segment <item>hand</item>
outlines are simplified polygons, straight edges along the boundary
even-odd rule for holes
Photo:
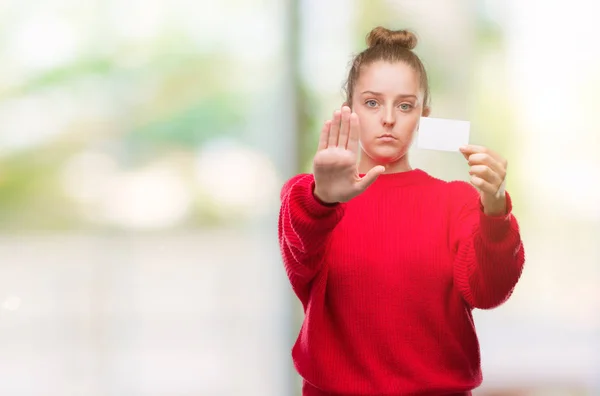
[[[384,166],[376,166],[361,178],[358,172],[357,164],[360,130],[359,117],[351,111],[349,107],[343,106],[341,111],[335,111],[333,120],[325,122],[321,132],[318,149],[313,161],[313,170],[315,181],[314,195],[320,200],[326,203],[346,202],[363,192],[370,185],[374,182],[379,175],[385,171]]]
[[[498,154],[482,146],[468,145],[460,148],[461,153],[467,159],[470,166],[471,183],[480,191],[481,201],[485,213],[489,215],[502,215],[506,213],[506,198],[504,188],[506,175],[507,161]]]

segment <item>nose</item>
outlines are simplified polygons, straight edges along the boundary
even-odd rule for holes
[[[393,127],[395,123],[395,117],[396,115],[393,107],[387,105],[384,109],[382,116],[382,123],[384,127]]]

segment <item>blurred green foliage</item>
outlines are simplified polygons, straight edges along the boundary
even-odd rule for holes
[[[249,94],[232,81],[232,76],[244,69],[236,58],[214,47],[201,51],[196,48],[193,39],[173,28],[165,30],[150,40],[135,42],[113,38],[112,45],[85,48],[76,59],[54,68],[27,75],[20,80],[0,80],[0,108],[9,101],[42,96],[49,92],[58,93],[81,113],[61,131],[35,145],[4,152],[0,159],[0,229],[20,230],[35,229],[69,229],[94,226],[78,213],[76,204],[64,193],[60,178],[67,161],[77,153],[87,150],[103,152],[114,158],[122,170],[135,170],[174,152],[185,152],[191,158],[208,142],[216,138],[244,139],[244,127],[251,108],[243,104]],[[507,155],[507,138],[513,125],[514,116],[508,93],[502,89],[502,68],[498,67],[498,90],[490,90],[485,76],[475,73],[470,89],[461,100],[475,99],[470,102],[474,136]],[[323,99],[308,81],[302,81],[299,71],[300,34],[296,31],[291,33],[289,45],[295,76],[298,167],[300,172],[310,172],[320,130]],[[415,28],[413,15],[399,12],[397,7],[384,0],[364,0],[356,3],[355,24],[352,28],[355,53],[365,48],[365,36],[374,26],[381,25],[394,29]],[[482,14],[474,14],[475,70],[488,65],[487,58],[502,52],[502,33],[500,28]],[[436,53],[434,44],[427,40],[421,40],[417,52],[426,56],[433,101],[454,88],[449,83],[455,71]],[[186,225],[212,224],[219,221],[212,203],[200,193]],[[89,103],[77,100],[83,86],[111,102],[108,111],[94,116],[85,111]],[[9,41],[10,29],[0,29],[0,43]],[[11,131],[4,129],[2,134],[23,133],[27,131]],[[296,21],[299,17],[300,3],[296,3]],[[15,16],[25,18],[26,13]]]

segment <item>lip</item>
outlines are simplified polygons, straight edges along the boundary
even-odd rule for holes
[[[397,140],[393,135],[389,134],[385,134],[377,137],[378,140],[387,141],[392,141]]]

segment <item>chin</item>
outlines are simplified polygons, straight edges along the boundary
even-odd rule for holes
[[[372,161],[380,165],[387,165],[392,164],[397,162],[407,155],[407,150],[393,150],[389,149],[385,150],[378,149],[380,150],[375,150],[369,151],[365,150],[365,154],[372,159]]]
[[[376,164],[385,166],[387,167],[396,164],[401,160],[402,160],[403,156],[399,157],[397,157],[391,158],[388,157],[384,158],[375,159],[373,160],[377,163]]]

